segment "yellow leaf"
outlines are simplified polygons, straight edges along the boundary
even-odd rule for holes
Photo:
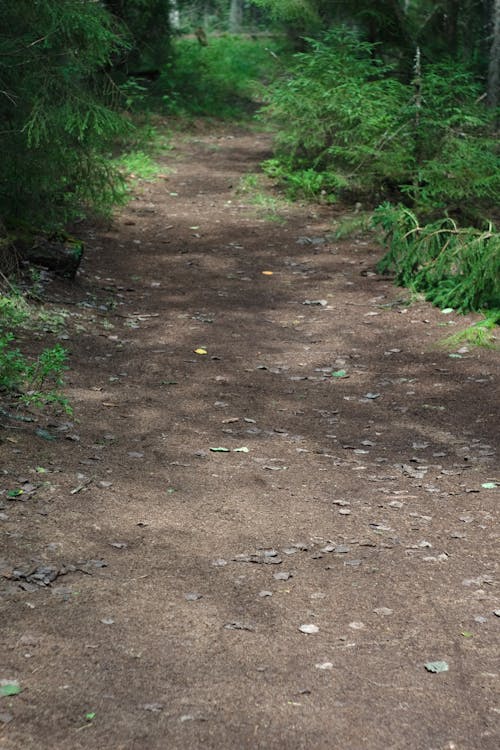
[[[199,355],[205,355],[208,353],[206,349],[200,347],[200,348],[195,349],[194,352],[195,353]]]
[[[267,270],[263,270],[265,271],[260,272],[264,275],[270,276],[273,275],[273,271]]]

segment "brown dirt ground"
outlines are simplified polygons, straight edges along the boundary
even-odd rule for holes
[[[166,177],[139,185],[134,199],[109,228],[86,230],[87,254],[75,285],[53,282],[46,295],[71,302],[61,341],[72,351],[66,391],[74,406],[74,417],[42,418],[31,424],[2,418],[0,521],[1,680],[17,679],[24,691],[0,700],[0,748],[8,750],[157,750],[198,748],[488,750],[499,747],[500,700],[497,490],[481,486],[499,479],[498,352],[477,349],[453,358],[436,342],[470,322],[418,300],[408,307],[400,302],[410,295],[369,271],[381,253],[367,238],[320,242],[331,228],[332,208],[283,207],[281,222],[271,221],[235,188],[269,151],[268,135],[222,131],[183,136],[165,162]],[[430,674],[423,665],[440,659],[449,663],[448,672]],[[42,425],[58,438],[51,442],[34,433]],[[26,488],[18,499],[8,499],[8,490]],[[318,633],[301,633],[302,624],[317,625]],[[304,305],[305,301],[325,300],[328,305]],[[348,378],[330,376],[343,368]],[[193,353],[205,345],[208,355]]]

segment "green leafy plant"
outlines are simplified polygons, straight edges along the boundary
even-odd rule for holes
[[[67,368],[67,351],[59,344],[44,349],[37,357],[27,357],[16,344],[16,338],[14,332],[17,328],[34,327],[47,324],[45,315],[42,311],[40,320],[31,319],[29,306],[20,293],[11,287],[10,294],[0,296],[0,393],[15,397],[22,403],[42,408],[49,405],[57,405],[71,413],[71,408],[67,399],[60,391],[63,381],[63,375]]]
[[[63,384],[62,375],[66,369],[67,352],[58,344],[51,348],[47,348],[35,359],[30,362],[14,344],[15,338],[11,332],[4,334],[0,334],[0,391],[16,396],[21,403],[41,408],[51,405],[57,405],[63,408],[66,412],[71,413],[71,408],[68,399],[58,390]]]
[[[149,180],[154,178],[161,170],[160,166],[153,158],[150,154],[142,150],[132,151],[126,153],[116,161],[124,176],[131,178]]]

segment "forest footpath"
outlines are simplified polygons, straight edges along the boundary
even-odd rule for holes
[[[239,185],[269,153],[269,136],[235,130],[187,135],[163,161],[164,174],[153,182],[139,182],[134,198],[110,226],[86,229],[86,255],[76,283],[47,282],[52,336],[71,352],[66,392],[74,408],[73,417],[20,421],[1,416],[0,556],[0,748],[8,750],[118,750],[211,749],[494,750],[500,740],[498,545],[498,352],[440,345],[443,338],[465,326],[468,319],[431,307],[372,271],[382,251],[364,236],[340,241],[331,239],[331,207],[257,205]]]

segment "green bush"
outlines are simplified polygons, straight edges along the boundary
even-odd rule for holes
[[[384,243],[390,248],[378,264],[378,272],[394,271],[396,283],[424,293],[427,299],[442,308],[450,307],[462,312],[473,310],[500,310],[500,236],[491,226],[483,231],[472,228],[460,228],[450,217],[421,226],[415,214],[407,208],[386,203],[375,210],[373,224],[384,232]]]
[[[385,186],[397,184],[413,169],[412,133],[410,125],[408,95],[406,87],[390,75],[391,70],[373,57],[373,45],[362,41],[351,31],[342,28],[332,30],[320,40],[309,40],[310,48],[308,52],[295,54],[291,70],[270,89],[269,102],[261,114],[275,123],[276,130],[276,156],[288,187],[303,172],[311,169],[322,175],[318,192],[326,188],[334,192],[376,192]]]
[[[156,92],[162,96],[164,104],[168,112],[175,114],[206,115],[216,117],[240,117],[255,106],[256,99],[261,95],[259,82],[269,77],[277,64],[268,49],[270,42],[234,36],[224,36],[210,36],[208,46],[201,46],[196,40],[182,39],[175,43],[172,62],[165,67],[155,88]]]
[[[447,208],[458,213],[469,205],[486,211],[494,205],[500,191],[500,149],[493,133],[493,116],[481,101],[481,89],[470,73],[455,62],[426,63],[413,82],[403,83],[397,78],[393,69],[379,60],[377,46],[361,41],[352,30],[337,27],[319,40],[309,40],[309,51],[295,55],[291,68],[270,90],[268,104],[261,113],[276,126],[276,157],[264,167],[283,182],[292,195],[328,192],[335,197],[367,197],[374,202],[388,196],[406,197],[419,211],[431,214]]]

